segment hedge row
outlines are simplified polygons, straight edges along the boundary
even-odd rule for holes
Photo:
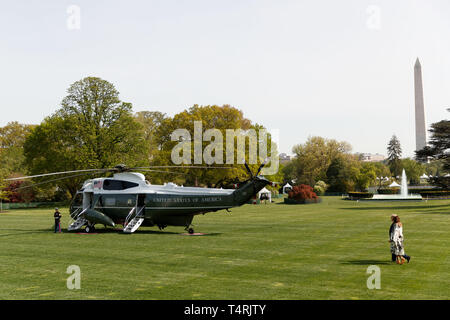
[[[390,188],[388,189],[379,189],[377,190],[378,194],[399,194],[400,192],[400,188]]]
[[[373,193],[365,192],[348,192],[349,197],[352,199],[364,199],[371,198],[373,197]]]
[[[410,189],[409,188],[408,193],[419,194],[424,198],[437,197],[443,197],[450,196],[450,190],[434,189]],[[399,194],[400,192],[398,188],[395,188],[391,189],[378,189],[378,194]]]
[[[431,190],[419,192],[416,192],[414,189],[414,193],[420,193],[423,198],[427,198],[442,197],[450,197],[450,190]]]

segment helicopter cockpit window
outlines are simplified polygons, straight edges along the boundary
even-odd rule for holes
[[[138,185],[137,183],[129,182],[130,181],[112,180],[104,180],[103,187],[104,190],[123,190],[135,187],[139,186]]]

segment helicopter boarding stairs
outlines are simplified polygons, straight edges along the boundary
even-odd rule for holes
[[[124,226],[125,226],[123,230],[124,233],[133,233],[140,227],[144,220],[144,212],[145,206],[141,206],[139,207],[137,206],[132,208],[125,221]],[[137,212],[134,216],[133,218],[133,215],[136,211]]]
[[[83,217],[83,215],[88,209],[89,208],[81,209],[83,208],[79,208],[71,214],[72,219],[69,223],[68,231],[78,230],[79,229],[89,222]]]

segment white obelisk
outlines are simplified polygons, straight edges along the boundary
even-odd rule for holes
[[[414,68],[414,77],[415,99],[415,121],[416,143],[416,150],[421,150],[426,146],[427,142],[425,118],[423,93],[421,65],[418,58],[417,59]]]

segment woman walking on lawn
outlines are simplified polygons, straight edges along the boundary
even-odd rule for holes
[[[403,226],[398,215],[393,214],[391,217],[392,223],[390,230],[390,239],[389,241],[391,244],[392,261],[396,261],[398,265],[399,264],[404,264],[405,260],[410,261],[410,256],[405,254],[403,240],[404,242],[403,233]]]

